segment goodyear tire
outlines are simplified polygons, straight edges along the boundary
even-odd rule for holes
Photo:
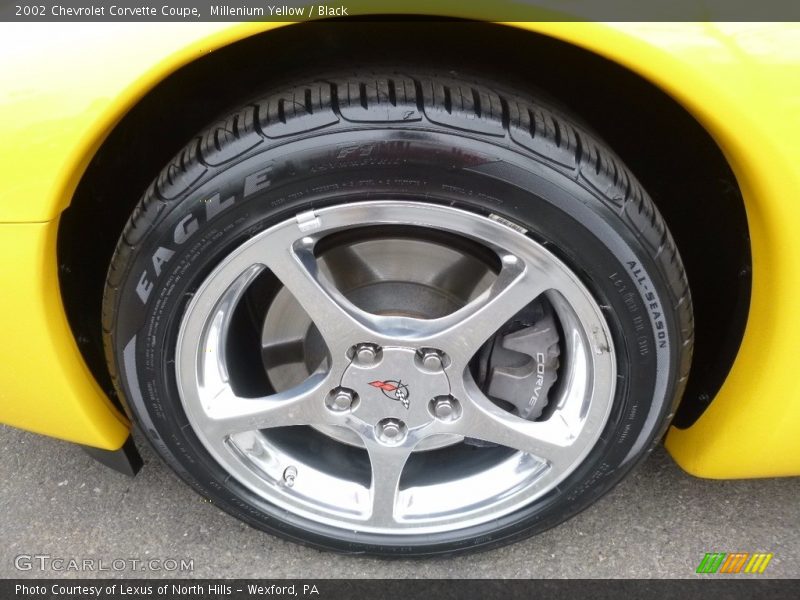
[[[129,411],[162,458],[185,481],[218,506],[259,529],[318,547],[344,552],[424,556],[494,547],[543,531],[578,513],[610,489],[661,439],[688,375],[693,340],[691,298],[677,248],[651,200],[619,159],[572,118],[527,94],[489,81],[449,74],[389,69],[383,72],[321,73],[245,105],[196,136],[155,179],[128,222],[110,266],[104,300],[107,360]]]

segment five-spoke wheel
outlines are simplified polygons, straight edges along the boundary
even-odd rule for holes
[[[199,287],[183,316],[175,363],[181,401],[192,426],[209,452],[235,477],[268,500],[290,511],[339,526],[382,532],[442,530],[464,521],[479,523],[495,519],[553,488],[577,466],[598,438],[608,418],[616,381],[614,349],[602,310],[571,270],[537,242],[497,220],[449,207],[398,201],[382,201],[339,205],[310,212],[283,221],[235,248]],[[551,306],[558,322],[562,383],[549,399],[546,416],[527,420],[487,396],[472,367],[481,348],[534,302]],[[282,337],[306,346],[311,338],[321,338],[323,360],[302,379],[258,397],[242,396],[231,376],[235,313],[258,279],[269,276],[273,297],[286,292],[307,318],[288,323]],[[366,449],[371,470],[360,475],[350,462],[325,470],[310,448],[295,444],[287,448],[271,434],[277,428],[307,426],[332,433],[331,440]],[[414,453],[447,450],[452,457],[467,439],[467,455],[482,451],[495,457],[418,472],[405,469]],[[381,289],[388,281],[396,288],[415,287],[418,299],[397,304]],[[383,254],[372,260],[374,247],[381,245],[396,249],[388,269],[405,271],[406,280],[396,280],[387,271]],[[426,297],[448,297],[459,306],[451,312]],[[283,485],[282,476],[291,467],[296,478],[292,486]],[[415,258],[438,251],[443,257],[426,263]],[[368,286],[345,288],[355,275]],[[279,368],[281,359],[272,352],[268,369]],[[482,267],[469,274],[463,263],[474,263]],[[444,246],[442,239],[453,239],[459,250]],[[347,240],[329,239],[348,230]],[[483,448],[469,445],[470,439],[485,443]],[[435,244],[429,239],[445,233]],[[333,490],[342,501],[332,501]]]

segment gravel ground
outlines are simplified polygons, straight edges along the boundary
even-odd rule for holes
[[[244,525],[203,500],[171,474],[140,437],[136,439],[147,463],[135,479],[127,478],[96,463],[78,447],[0,425],[0,577],[64,577],[109,576],[115,573],[82,573],[15,569],[17,555],[48,555],[53,557],[103,560],[108,565],[114,559],[193,559],[193,570],[181,575],[197,577],[320,578],[484,578],[696,577],[694,571],[705,552],[768,551],[775,555],[763,576],[800,578],[800,478],[732,481],[697,480],[681,471],[662,448],[606,497],[570,521],[539,536],[505,548],[459,558],[413,561],[390,561],[342,556],[313,550],[266,535]],[[134,572],[127,570],[116,575],[142,577],[171,575],[163,572]]]

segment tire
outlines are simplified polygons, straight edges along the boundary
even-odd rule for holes
[[[196,136],[156,178],[135,209],[121,237],[108,272],[103,314],[107,360],[121,398],[157,452],[184,481],[223,510],[264,531],[323,549],[388,556],[429,556],[496,547],[541,532],[575,515],[606,493],[659,441],[671,419],[687,379],[693,344],[692,302],[678,249],[649,196],[613,152],[562,110],[488,80],[420,70],[389,69],[314,75],[244,106]]]

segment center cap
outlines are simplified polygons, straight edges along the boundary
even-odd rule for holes
[[[406,347],[384,347],[370,352],[363,349],[354,353],[353,359],[343,373],[341,386],[356,391],[360,400],[353,413],[366,422],[375,424],[386,419],[398,420],[412,428],[429,422],[433,419],[428,404],[435,398],[448,395],[450,391],[449,381],[444,371],[444,365],[432,351],[423,351]]]

